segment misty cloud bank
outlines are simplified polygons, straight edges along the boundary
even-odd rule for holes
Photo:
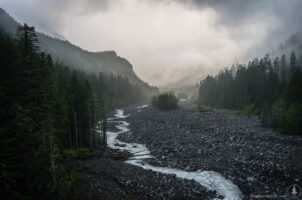
[[[135,72],[143,79],[152,84],[163,85],[180,80],[189,79],[194,83],[209,73],[213,74],[222,68],[238,62],[245,62],[256,56],[261,56],[265,53],[271,51],[293,34],[302,30],[302,25],[300,21],[302,13],[302,0],[255,0],[251,1],[241,0],[190,0],[186,1],[176,0],[55,0],[42,1],[38,0],[1,0],[0,6],[5,9],[20,22],[26,22],[35,26],[41,31],[64,38],[85,49],[93,51],[115,50],[122,56],[127,58],[133,65]]]

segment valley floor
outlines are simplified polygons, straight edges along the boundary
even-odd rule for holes
[[[193,112],[194,104],[189,102],[181,102],[180,109],[169,111],[161,111],[150,106],[139,109],[134,105],[123,108],[126,114],[131,114],[125,119],[129,124],[130,132],[118,135],[118,139],[128,143],[146,144],[153,158],[143,160],[150,165],[169,167],[186,171],[209,170],[218,172],[238,186],[246,199],[287,199],[287,188],[293,184],[302,185],[302,137],[282,135],[278,132],[261,126],[260,120],[256,116],[249,117],[236,115],[227,110],[217,110],[205,113]],[[80,183],[75,190],[77,199],[202,199],[224,198],[213,191],[209,191],[195,181],[180,179],[173,175],[166,175],[111,159],[108,153],[97,153],[93,156],[84,160],[77,160],[75,164],[85,172]],[[114,130],[115,126],[109,123],[109,130]]]

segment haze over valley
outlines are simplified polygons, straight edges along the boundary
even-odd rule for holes
[[[125,200],[183,199],[200,200],[300,199],[302,195],[302,84],[302,0],[294,0],[79,0],[0,0],[0,196],[6,199],[47,200],[94,200],[98,199]]]
[[[301,31],[301,23],[297,22],[301,15],[301,2],[297,0],[292,0],[290,4],[282,0],[273,1],[269,0],[243,2],[239,0],[223,1],[212,1],[196,0],[184,1],[172,0],[154,1],[122,0],[114,1],[110,0],[94,1],[47,1],[43,2],[35,0],[26,1],[20,0],[3,0],[0,4],[7,12],[19,22],[24,22],[35,26],[37,30],[70,42],[86,50],[94,52],[107,51],[115,51],[119,55],[127,59],[133,66],[134,72],[143,80],[154,86],[165,87],[177,82],[179,85],[185,78],[189,85],[197,83],[208,74],[214,74],[226,67],[238,63],[246,63],[255,57],[275,52],[280,44],[289,39],[291,35]],[[301,42],[301,35],[298,40]]]

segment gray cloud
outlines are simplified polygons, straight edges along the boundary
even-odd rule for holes
[[[87,16],[96,14],[97,13],[105,11],[115,4],[112,3],[114,2],[118,3],[118,0],[115,1],[113,0],[59,0],[3,0],[0,2],[0,6],[4,8],[16,18],[21,23],[25,22],[35,26],[40,30],[44,32],[50,33],[55,32],[59,32],[64,25],[64,17],[69,15],[78,16],[87,15]]]
[[[267,36],[264,39],[261,44],[251,45],[247,52],[246,56],[240,60],[246,61],[256,56],[260,56],[264,54],[273,51],[278,45],[286,40],[293,34],[302,32],[302,25],[301,21],[302,17],[302,0],[190,0],[186,1],[178,0],[165,0],[168,1],[175,1],[180,3],[193,9],[200,9],[201,11],[208,8],[214,9],[218,14],[215,20],[216,26],[223,26],[228,28],[232,34],[229,36],[235,40],[245,36],[246,32],[245,25],[254,23],[265,22],[272,25],[268,30]]]
[[[246,61],[255,56],[261,56],[286,39],[292,34],[302,30],[301,16],[302,0],[170,0],[42,0],[1,0],[0,5],[19,21],[35,25],[38,29],[49,33],[56,32],[72,42],[84,48],[92,51],[115,50],[122,56],[127,58],[132,64],[139,76],[153,84],[162,85],[173,82],[192,75],[192,80],[197,79],[207,73],[215,73],[220,69],[233,63]]]
[[[211,7],[216,10],[219,14],[219,23],[227,25],[237,25],[245,22],[251,20],[251,18],[261,18],[265,19],[272,16],[276,17],[284,22],[289,22],[291,23],[286,25],[292,25],[293,23],[301,28],[301,23],[298,23],[300,18],[298,18],[302,16],[301,7],[302,9],[302,1],[298,0],[252,0],[248,1],[244,0],[187,0],[189,1],[174,0],[181,3],[199,8]]]
[[[302,31],[302,25],[301,21],[302,17],[302,0],[191,0],[187,1],[175,0],[182,3],[199,9],[203,9],[209,7],[214,9],[218,13],[218,17],[216,23],[219,25],[231,27],[241,26],[247,23],[253,23],[261,21],[266,21],[270,23],[278,23],[278,27],[271,31],[266,41],[264,41],[265,45],[271,46],[277,42],[281,42],[288,38],[290,34]]]
[[[249,19],[251,16],[258,15],[259,13],[259,7],[264,7],[267,2],[269,1],[263,0],[254,0],[250,1],[240,0],[225,0],[227,1],[221,0],[195,0],[183,1],[179,0],[179,2],[186,2],[187,5],[194,6],[201,8],[210,7],[216,10],[219,14],[219,20],[222,24],[233,25],[237,25],[242,22]]]

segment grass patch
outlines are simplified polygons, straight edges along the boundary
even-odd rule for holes
[[[250,104],[250,105],[245,106],[243,110],[239,110],[235,112],[234,113],[234,114],[239,115],[249,115],[247,116],[254,115],[260,115],[260,111],[254,104]]]
[[[75,155],[84,156],[88,153],[93,151],[92,149],[88,148],[82,148],[78,149],[64,149],[64,154],[67,155]]]
[[[214,109],[208,108],[204,108],[206,107],[199,106],[198,111],[199,112],[212,112],[213,110]]]

